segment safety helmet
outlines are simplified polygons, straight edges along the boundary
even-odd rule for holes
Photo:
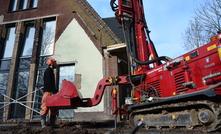
[[[56,62],[56,60],[52,58],[48,59],[46,64],[50,66],[52,63]]]
[[[217,36],[217,39],[221,40],[221,34],[220,32]]]

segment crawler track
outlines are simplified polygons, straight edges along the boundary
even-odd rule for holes
[[[203,101],[192,101],[176,103],[161,105],[159,106],[149,107],[145,109],[138,109],[133,111],[130,115],[130,122],[131,126],[134,126],[137,122],[138,120],[142,120],[146,123],[145,127],[147,128],[168,129],[178,129],[197,130],[208,132],[217,131],[221,126],[221,106],[217,103],[211,101],[205,100],[201,100]],[[210,115],[212,116],[210,121],[209,119],[209,121],[205,123],[203,116],[201,119],[199,116],[199,112],[201,111],[209,111]]]

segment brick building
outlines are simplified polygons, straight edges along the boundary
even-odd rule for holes
[[[106,46],[108,46],[120,43],[119,39],[116,36],[93,9],[86,0],[1,0],[0,3],[0,103],[0,116],[2,120],[6,120],[19,118],[24,119],[38,119],[40,115],[29,108],[39,111],[40,105],[37,95],[41,95],[40,90],[36,87],[36,83],[41,84],[44,70],[46,69],[45,62],[48,58],[52,57],[58,60],[58,67],[56,71],[57,88],[61,88],[61,79],[66,79],[75,83],[77,87],[82,94],[84,98],[92,98],[98,81],[104,77],[111,76],[117,76],[120,71],[117,63],[118,57],[113,49],[113,55],[106,55],[107,51]],[[89,108],[79,108],[75,110],[75,115],[73,115],[73,110],[59,112],[59,118],[76,118],[73,120],[107,120],[112,119],[111,112],[111,103],[110,90],[107,89],[101,103],[97,106]],[[16,103],[12,103],[13,99]],[[38,92],[32,92],[36,90]]]

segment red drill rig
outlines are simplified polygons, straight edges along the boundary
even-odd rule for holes
[[[221,71],[221,34],[217,35],[215,40],[198,48],[178,57],[174,59],[171,59],[165,56],[159,57],[149,36],[150,31],[148,29],[145,20],[142,0],[118,0],[117,5],[115,0],[111,0],[111,5],[112,9],[115,13],[118,22],[122,25],[125,36],[126,37],[125,42],[127,46],[128,58],[128,62],[132,59],[132,62],[136,64],[137,68],[133,73],[129,66],[133,63],[128,63],[129,68],[128,75],[114,77],[112,78],[104,78],[99,81],[93,98],[80,98],[76,87],[69,81],[63,80],[61,89],[59,93],[47,98],[47,107],[56,107],[60,109],[65,109],[81,107],[91,107],[97,105],[101,100],[106,86],[114,85],[131,85],[131,96],[126,98],[125,108],[122,109],[117,107],[116,87],[112,91],[114,113],[112,114],[116,117],[120,113],[127,114],[130,124],[134,125],[139,121],[145,121],[145,128],[155,128],[159,129],[168,128],[172,129],[185,128],[189,130],[194,129],[200,129],[208,132],[218,130],[221,126]]]

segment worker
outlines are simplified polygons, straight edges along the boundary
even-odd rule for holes
[[[50,58],[49,60],[48,58],[46,65],[47,63],[48,67],[45,71],[44,74],[44,79],[43,77],[44,83],[44,87],[43,89],[44,93],[42,99],[42,103],[40,115],[41,115],[41,124],[42,128],[45,128],[46,126],[46,117],[49,111],[49,109],[50,108],[46,107],[46,98],[52,95],[57,93],[58,91],[56,90],[55,83],[54,70],[57,66],[56,60],[52,58]],[[50,120],[51,128],[54,128],[55,124],[56,117],[57,111],[57,109],[51,108],[50,109]]]

